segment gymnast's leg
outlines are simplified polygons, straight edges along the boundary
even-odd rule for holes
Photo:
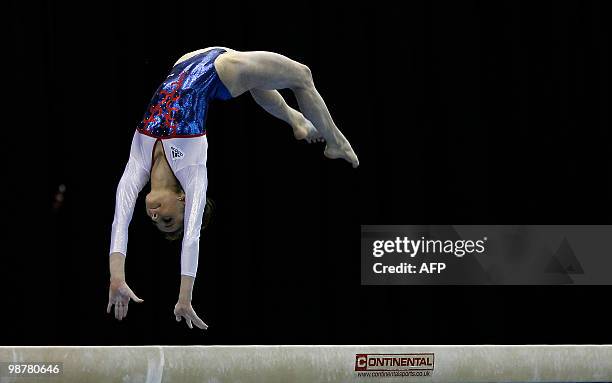
[[[306,139],[309,143],[323,140],[319,132],[317,131],[309,120],[305,118],[303,114],[289,106],[279,92],[275,90],[271,90],[251,89],[250,92],[255,101],[265,110],[277,118],[282,120],[291,125],[295,138],[299,140]]]
[[[228,89],[233,97],[254,89],[261,90],[291,89],[294,93],[298,102],[300,110],[307,119],[313,123],[316,130],[320,133],[327,143],[324,154],[330,158],[342,158],[350,162],[356,168],[359,164],[358,159],[347,140],[335,125],[324,101],[314,86],[312,76],[308,67],[279,54],[264,51],[248,52],[228,51],[217,58],[214,64],[221,80]]]

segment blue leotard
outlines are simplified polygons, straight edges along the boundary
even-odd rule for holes
[[[137,128],[139,132],[157,138],[186,137],[194,137],[206,134],[205,125],[209,102],[214,99],[228,100],[232,97],[229,91],[220,79],[214,66],[215,58],[227,51],[218,47],[195,55],[175,65],[165,80],[157,90],[150,102],[143,119],[139,124]]]

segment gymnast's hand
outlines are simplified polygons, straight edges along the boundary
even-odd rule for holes
[[[115,306],[114,310],[116,319],[121,320],[127,316],[128,310],[128,305],[131,299],[138,303],[144,302],[143,300],[137,297],[127,284],[124,279],[111,279],[109,291],[109,299],[107,307],[107,313],[110,313],[113,303]]]
[[[190,302],[186,302],[179,299],[174,309],[174,314],[177,322],[181,322],[181,318],[185,318],[188,327],[192,330],[193,326],[192,323],[196,325],[198,328],[206,330],[209,327],[198,316],[195,312]]]
[[[207,329],[208,327],[198,316],[195,312],[191,304],[192,292],[195,278],[187,275],[181,275],[181,281],[178,301],[174,309],[174,314],[177,322],[181,322],[181,318],[185,318],[188,327],[192,330],[193,326],[192,323],[201,329]]]

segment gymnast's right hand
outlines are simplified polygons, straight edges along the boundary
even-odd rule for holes
[[[112,305],[115,305],[114,313],[116,319],[121,320],[127,316],[128,310],[128,305],[131,299],[138,303],[144,302],[143,300],[137,297],[127,284],[124,279],[119,278],[115,279],[111,278],[109,293],[109,299],[107,307],[107,313],[110,313]]]

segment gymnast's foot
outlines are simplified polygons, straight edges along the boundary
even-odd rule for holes
[[[353,168],[359,167],[359,161],[349,142],[345,138],[345,142],[339,145],[331,145],[329,142],[326,146],[324,153],[325,156],[331,159],[341,158],[347,161],[352,164]]]
[[[295,120],[296,122],[292,125],[294,136],[297,140],[301,140],[305,139],[308,143],[312,143],[323,142],[324,140],[322,136],[312,123],[307,119],[300,113]]]

